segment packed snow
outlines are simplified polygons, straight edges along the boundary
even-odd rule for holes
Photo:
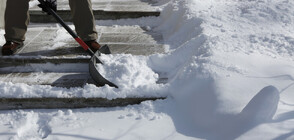
[[[67,110],[32,110],[0,111],[0,139],[7,139],[158,139],[207,139],[211,140],[250,139],[273,139],[277,140],[294,139],[294,119],[293,115],[294,97],[293,79],[294,71],[293,63],[294,43],[294,1],[286,0],[245,0],[241,1],[231,0],[211,0],[207,1],[197,0],[153,0],[158,2],[162,9],[161,17],[143,18],[135,20],[131,19],[114,21],[96,21],[100,25],[139,25],[163,34],[166,45],[169,45],[169,50],[164,54],[159,54],[146,57],[144,56],[118,55],[102,56],[107,63],[104,71],[108,78],[118,82],[122,88],[117,89],[107,86],[99,88],[89,84],[82,88],[75,88],[67,89],[48,86],[36,85],[17,84],[0,82],[1,97],[28,97],[53,95],[59,97],[70,97],[74,95],[86,97],[105,97],[111,99],[122,97],[155,96],[167,96],[166,100],[148,101],[137,105],[113,108],[98,108]],[[159,73],[169,79],[166,84],[156,84]],[[4,42],[1,30],[0,43]],[[117,61],[123,62],[127,65],[118,65]],[[131,80],[124,78],[131,76]]]
[[[103,53],[100,60],[104,63],[102,64],[97,64],[97,68],[101,75],[105,76],[105,78],[114,83],[120,88],[127,88],[127,89],[131,87],[136,88],[147,86],[155,86],[157,85],[156,81],[157,81],[159,76],[147,65],[146,58],[145,58],[141,56],[133,56],[129,54],[121,55],[103,55]]]

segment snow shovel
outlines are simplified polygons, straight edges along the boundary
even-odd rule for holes
[[[81,46],[84,50],[89,52],[91,56],[91,58],[89,64],[89,72],[93,80],[95,81],[97,86],[103,86],[107,84],[108,85],[112,87],[118,88],[118,86],[109,81],[102,76],[99,72],[96,66],[97,63],[102,63],[99,59],[98,57],[100,56],[100,51],[106,53],[106,54],[110,54],[110,51],[107,45],[102,46],[100,50],[95,52],[92,51],[82,39],[78,37],[68,25],[61,19],[59,15],[57,15],[55,11],[51,9],[50,5],[43,0],[38,0],[40,3],[39,7],[44,8],[48,14],[53,16],[67,31]]]

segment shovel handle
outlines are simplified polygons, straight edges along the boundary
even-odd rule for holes
[[[74,38],[81,46],[85,51],[89,51],[93,56],[94,54],[94,53],[84,41],[78,37],[76,38]]]
[[[92,56],[93,56],[91,59],[92,63],[90,63],[89,68],[90,74],[95,82],[99,85],[104,86],[102,85],[109,84],[107,85],[117,88],[119,87],[105,79],[98,71],[95,66],[95,65],[97,61],[102,63],[95,54],[83,40],[76,35],[70,27],[66,24],[65,23],[56,13],[56,12],[52,10],[49,6],[47,6],[44,0],[37,0],[39,1],[41,5],[43,5],[52,16],[61,24],[74,39],[82,46],[85,51],[89,51]],[[99,51],[96,51],[96,53],[99,53]]]
[[[57,15],[55,11],[54,11],[48,6],[46,4],[44,0],[38,0],[40,3],[41,4],[45,7],[46,7],[47,11],[61,24],[74,39],[82,46],[85,51],[89,51],[93,56],[94,54],[94,53],[89,47],[82,39],[78,37],[76,33],[74,33],[74,31],[61,19],[59,15]]]

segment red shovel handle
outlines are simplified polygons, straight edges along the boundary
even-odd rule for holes
[[[87,51],[89,48],[87,44],[81,39],[79,38],[75,38],[76,41],[82,46],[85,51]]]

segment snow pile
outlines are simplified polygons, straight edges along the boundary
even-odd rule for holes
[[[105,76],[105,78],[114,83],[120,88],[124,89],[125,88],[134,88],[147,86],[156,86],[156,82],[158,79],[160,77],[147,66],[146,57],[138,56],[133,56],[129,54],[122,54],[120,55],[103,55],[100,57],[103,64],[97,64],[98,66],[97,68],[101,75]]]
[[[158,97],[167,96],[167,91],[164,85],[158,84],[160,85],[148,86],[141,86],[134,88],[130,88],[118,89],[110,87],[107,85],[104,87],[99,88],[94,85],[90,84],[86,85],[82,88],[71,88],[69,89],[49,86],[41,85],[30,85],[19,83],[4,82],[0,82],[0,89],[1,97],[10,98],[20,98],[43,97],[53,97],[62,98],[83,97],[87,98],[96,97],[100,97],[110,99],[120,98],[133,97]]]
[[[17,129],[17,133],[12,139],[18,140],[27,139],[38,139],[42,138],[43,139],[47,137],[51,132],[51,130],[49,126],[48,125],[48,121],[46,117],[42,118],[45,120],[39,119],[43,117],[41,117],[37,114],[32,111],[27,113],[20,111],[18,115],[14,117],[17,119],[18,116],[20,119],[11,121],[12,124],[10,125],[14,128]]]
[[[189,134],[195,137],[209,139],[235,139],[260,124],[269,123],[280,111],[284,111],[289,107],[278,107],[279,101],[283,100],[289,103],[293,103],[292,86],[293,80],[292,47],[294,46],[293,41],[293,2],[287,1],[230,1],[188,1],[172,0],[170,4],[166,6],[162,13],[162,23],[156,30],[163,32],[166,41],[170,46],[170,52],[168,55],[152,56],[150,62],[153,69],[168,74],[170,86],[169,91],[175,99],[180,110],[183,115],[193,126],[189,129],[195,130],[195,134]],[[266,131],[272,131],[276,128],[270,128]],[[171,61],[174,63],[165,63]],[[284,93],[280,95],[281,90]]]

